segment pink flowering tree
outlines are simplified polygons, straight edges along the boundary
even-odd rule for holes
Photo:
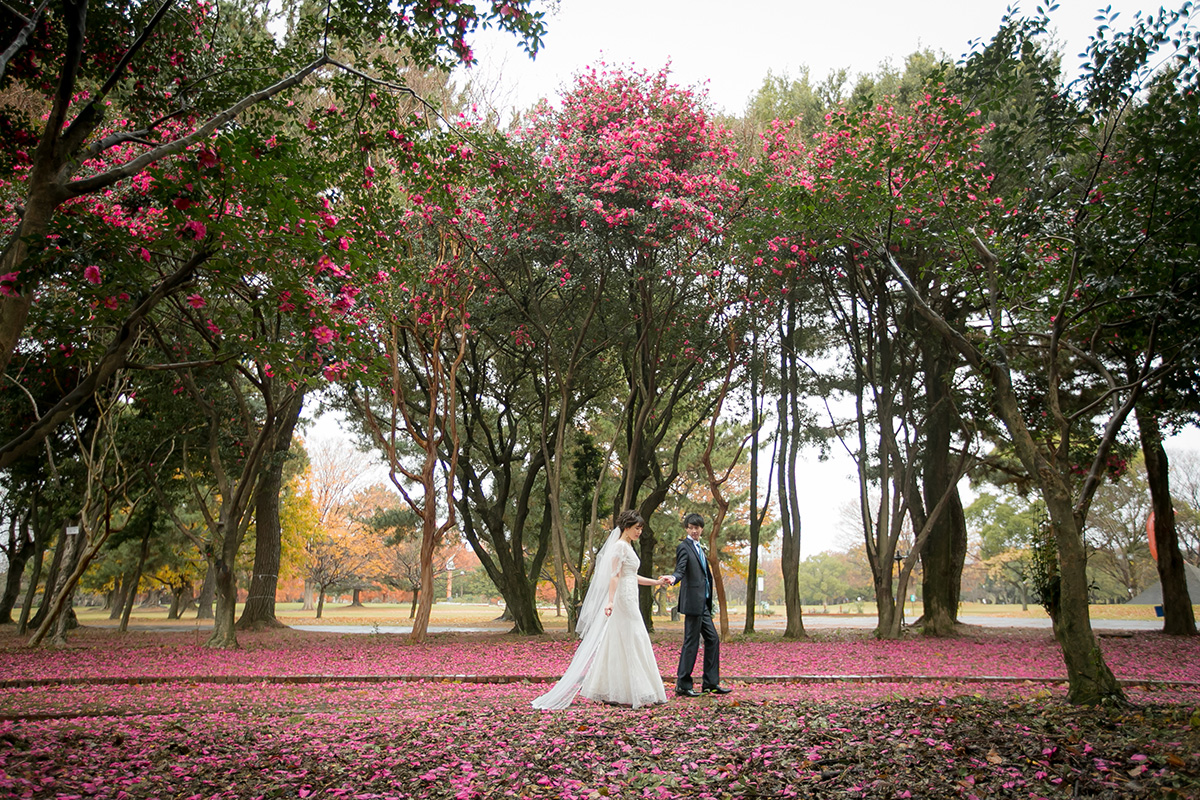
[[[955,486],[970,462],[970,429],[952,394],[957,362],[911,324],[912,308],[886,275],[863,268],[872,257],[862,238],[849,233],[858,227],[884,237],[891,251],[950,315],[964,311],[956,284],[929,268],[944,255],[925,242],[945,237],[957,220],[945,221],[945,208],[972,209],[985,221],[994,208],[983,198],[990,180],[978,163],[981,126],[960,112],[957,99],[938,91],[904,104],[890,97],[865,108],[842,107],[827,116],[824,129],[807,142],[780,125],[764,137],[763,180],[776,182],[772,192],[792,223],[780,226],[768,218],[763,227],[775,237],[766,241],[760,261],[787,291],[790,319],[799,287],[790,278],[806,271],[833,322],[827,336],[846,347],[854,373],[844,381],[856,404],[856,420],[847,426],[859,466],[860,500],[867,555],[873,572],[880,636],[899,637],[903,596],[918,558],[938,585],[927,600],[926,632],[945,635],[952,631],[955,603],[938,603],[939,591],[958,586],[953,571],[936,568],[924,549],[931,540],[953,546],[953,531],[960,531],[959,554],[965,553],[965,532]],[[930,185],[934,171],[958,170],[959,181],[945,186]],[[920,192],[921,203],[905,207],[892,199]]]
[[[1010,195],[1002,200],[982,159],[986,128],[979,115],[942,90],[925,98],[928,113],[899,115],[863,129],[854,117],[831,121],[830,131],[799,161],[792,198],[807,217],[818,247],[843,254],[843,265],[888,283],[910,303],[917,328],[944,341],[980,381],[991,412],[1008,434],[1008,446],[1046,504],[1050,520],[1041,549],[1045,571],[1041,592],[1067,665],[1072,703],[1092,703],[1124,697],[1096,644],[1089,620],[1083,527],[1097,484],[1110,472],[1117,435],[1143,389],[1159,378],[1175,357],[1148,336],[1133,382],[1117,382],[1094,347],[1119,320],[1146,319],[1148,331],[1165,325],[1170,305],[1142,300],[1160,296],[1160,283],[1142,283],[1145,294],[1131,289],[1115,266],[1135,258],[1145,244],[1176,229],[1151,225],[1132,238],[1117,225],[1096,224],[1106,201],[1098,186],[1108,179],[1125,194],[1138,171],[1123,168],[1118,143],[1125,115],[1137,118],[1138,86],[1154,75],[1146,55],[1169,45],[1179,15],[1165,14],[1096,49],[1096,65],[1073,96],[1051,79],[1029,94],[1037,108],[1022,131],[1020,163],[1006,162],[996,185]],[[963,70],[977,86],[992,84],[997,75],[1018,76],[1018,55],[1029,52],[1044,20],[1013,20]],[[967,305],[965,320],[959,325],[938,305],[937,292],[951,285]],[[1028,172],[1030,163],[1055,165],[1046,172]],[[1098,153],[1090,150],[1093,141],[1107,143]],[[1178,73],[1191,81],[1195,69]]]
[[[344,385],[353,414],[372,445],[383,453],[393,485],[420,522],[420,581],[411,641],[420,642],[426,639],[433,599],[434,559],[448,532],[456,526],[455,478],[460,450],[457,431],[458,373],[470,337],[470,303],[476,292],[487,292],[487,281],[472,257],[452,235],[416,214],[407,221],[407,239],[395,255],[395,275],[371,287],[360,345],[364,348],[364,371]]]
[[[518,231],[523,223],[538,232],[527,241],[512,235],[497,237],[490,258],[512,265],[496,285],[525,316],[520,320],[544,366],[539,392],[545,397],[543,451],[552,498],[561,496],[565,450],[572,420],[588,395],[580,391],[585,367],[594,375],[597,364],[622,406],[622,486],[613,501],[613,511],[636,506],[648,521],[678,476],[681,445],[704,417],[691,406],[679,440],[666,441],[688,393],[701,387],[725,362],[721,336],[707,324],[720,309],[713,287],[734,279],[723,267],[718,247],[723,230],[741,206],[740,192],[730,176],[734,160],[730,135],[712,117],[701,95],[671,83],[669,71],[648,72],[603,66],[582,72],[557,108],[538,107],[519,137],[539,155],[550,206],[536,226],[529,211],[514,216]],[[567,595],[565,523],[552,501],[554,580],[561,597]],[[641,539],[643,571],[653,575],[656,538],[648,524]],[[539,293],[535,286],[547,279],[558,290]]]
[[[373,69],[394,66],[378,56],[383,49],[403,53],[402,63],[429,66],[471,62],[470,36],[482,27],[495,26],[514,33],[531,53],[537,51],[542,31],[541,16],[530,12],[525,0],[503,0],[478,6],[429,0],[393,3],[350,0],[315,13],[289,6],[287,36],[278,41],[264,31],[252,47],[244,32],[264,25],[219,2],[170,0],[156,7],[90,4],[87,0],[72,0],[58,13],[48,13],[46,4],[25,3],[24,15],[6,15],[0,34],[0,76],[10,88],[6,95],[15,104],[0,115],[1,200],[7,209],[0,244],[0,369],[6,369],[26,335],[31,307],[48,285],[47,257],[53,255],[64,210],[153,178],[154,166],[187,150],[203,150],[214,135],[232,126],[304,121],[288,116],[287,107],[314,83],[370,83]],[[77,280],[94,282],[107,265],[77,262]],[[200,242],[205,221],[193,218],[181,223],[181,233]],[[49,423],[32,434],[44,437]]]

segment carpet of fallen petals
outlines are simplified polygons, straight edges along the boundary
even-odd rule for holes
[[[63,650],[28,650],[13,638],[0,643],[0,787],[4,798],[385,798],[598,797],[1021,798],[1200,798],[1200,643],[1152,634],[1102,639],[1105,657],[1127,686],[1130,705],[1077,709],[1064,703],[1061,658],[1048,634],[1033,631],[991,632],[953,639],[880,642],[861,635],[831,635],[798,642],[764,639],[729,642],[721,654],[732,695],[679,699],[637,711],[580,700],[564,712],[535,712],[529,703],[566,664],[574,647],[567,639],[441,634],[425,645],[408,645],[403,637],[275,632],[242,635],[240,651],[209,651],[188,634],[116,634],[84,630]],[[655,635],[659,663],[667,673],[678,654],[675,637]]]

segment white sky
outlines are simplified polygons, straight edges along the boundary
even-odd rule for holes
[[[769,71],[794,75],[807,64],[815,81],[844,66],[854,74],[873,72],[885,60],[901,68],[907,55],[924,47],[956,59],[968,50],[971,39],[990,40],[1010,3],[1033,13],[1038,2],[1009,0],[856,0],[820,3],[791,0],[561,0],[558,11],[548,18],[543,51],[532,64],[508,37],[486,34],[475,46],[479,76],[513,91],[512,104],[523,109],[542,97],[553,97],[580,69],[603,61],[655,71],[669,62],[678,84],[707,88],[716,109],[738,114]],[[1100,0],[1063,0],[1051,17],[1058,38],[1065,43],[1066,65],[1073,70],[1095,26],[1096,10],[1109,4]],[[1155,12],[1161,3],[1113,0],[1112,9],[1121,12],[1116,28],[1130,24],[1136,11]],[[1166,2],[1173,9],[1183,2]]]

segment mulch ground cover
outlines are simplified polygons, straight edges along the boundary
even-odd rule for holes
[[[696,797],[925,798],[1200,798],[1200,642],[1155,634],[1100,639],[1109,666],[1126,681],[1130,705],[1080,709],[1065,704],[1061,654],[1044,631],[982,631],[952,639],[879,642],[855,631],[791,643],[766,637],[723,644],[722,664],[735,692],[634,710],[580,700],[564,712],[536,712],[529,704],[565,666],[575,646],[568,639],[444,634],[412,646],[401,636],[274,632],[239,635],[240,651],[209,651],[192,634],[116,634],[83,629],[64,650],[30,650],[6,633],[0,639],[0,797],[189,798],[282,798]],[[655,635],[659,665],[669,674],[679,651],[676,635]]]

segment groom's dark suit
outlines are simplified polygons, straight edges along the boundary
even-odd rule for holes
[[[684,617],[684,641],[677,671],[676,692],[693,691],[692,673],[702,637],[704,644],[702,687],[705,691],[719,687],[719,638],[712,620],[712,574],[706,558],[702,557],[696,542],[688,536],[677,547],[675,568],[672,578],[676,584],[680,584],[678,610]]]

